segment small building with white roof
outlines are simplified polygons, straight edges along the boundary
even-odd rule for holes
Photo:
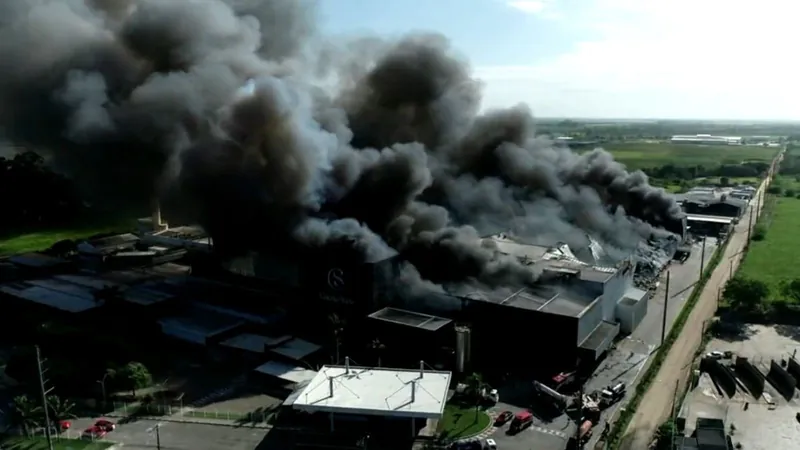
[[[438,419],[442,417],[451,380],[451,372],[427,370],[423,361],[418,370],[360,367],[351,365],[347,357],[345,366],[329,365],[323,366],[305,387],[293,397],[292,407],[297,410],[309,413],[329,413],[333,432],[336,420],[369,416],[373,420],[381,417],[388,420],[409,420],[413,437],[422,426],[419,422],[423,422],[428,419]]]

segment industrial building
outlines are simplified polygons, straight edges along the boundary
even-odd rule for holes
[[[690,144],[713,145],[743,145],[743,137],[723,136],[715,136],[708,134],[697,134],[695,135],[674,135],[670,140],[671,143],[678,144]]]
[[[5,260],[0,293],[13,301],[77,314],[116,315],[140,318],[173,339],[210,350],[214,357],[233,358],[263,375],[284,381],[287,386],[307,381],[308,371],[337,359],[341,345],[357,360],[406,367],[423,358],[439,369],[452,367],[463,372],[472,364],[500,368],[514,363],[522,369],[560,370],[597,362],[619,334],[632,332],[647,312],[648,293],[634,286],[633,279],[637,264],[632,256],[612,265],[597,242],[576,253],[565,244],[551,246],[533,245],[503,234],[485,238],[485,244],[494,246],[500,253],[517,258],[541,276],[538,286],[490,289],[468,285],[448,286],[445,292],[428,292],[412,297],[396,295],[394,286],[403,264],[395,254],[378,261],[364,261],[347,248],[333,248],[310,255],[300,254],[289,260],[260,252],[222,261],[213,251],[213,242],[197,227],[168,228],[155,213],[152,218],[141,221],[143,227],[157,223],[156,230],[138,235],[99,236],[80,243],[59,243],[50,252],[16,256]],[[332,318],[347,324],[348,332],[342,340],[334,338]],[[528,345],[539,364],[518,356]],[[497,346],[498,338],[516,345]]]
[[[737,219],[742,216],[747,205],[747,201],[729,197],[728,195],[723,195],[713,200],[709,199],[689,198],[684,201],[682,206],[684,211],[688,214],[726,217]]]
[[[681,450],[732,450],[734,447],[729,436],[727,436],[724,422],[720,419],[704,418],[697,418],[695,430],[692,436],[676,436],[674,446],[674,448]]]
[[[634,260],[630,258],[614,266],[597,266],[582,261],[565,244],[549,247],[522,243],[502,234],[487,238],[500,252],[518,258],[548,280],[535,287],[488,290],[484,288],[462,285],[451,287],[447,293],[432,293],[426,298],[400,299],[403,307],[451,318],[461,323],[469,325],[471,341],[469,353],[473,363],[498,367],[516,364],[518,370],[530,370],[535,366],[544,371],[560,368],[573,368],[577,364],[593,364],[606,352],[620,332],[630,333],[647,312],[647,293],[633,287]],[[518,357],[527,345],[536,350],[531,356],[547,364],[531,364],[530,359]],[[498,339],[518,344],[498,347]]]
[[[681,206],[686,215],[687,226],[693,235],[698,236],[703,235],[717,237],[726,233],[742,218],[749,202],[755,194],[756,190],[749,186],[739,186],[735,188],[722,188],[710,186],[702,187],[693,188],[684,194],[676,194],[675,199]]]
[[[329,414],[331,432],[335,431],[338,422],[369,419],[375,428],[394,427],[404,423],[413,438],[429,419],[440,419],[443,414],[451,378],[451,372],[428,370],[420,360],[418,370],[375,368],[352,366],[347,358],[344,366],[329,365],[322,367],[306,385],[288,398],[284,405],[303,412]]]

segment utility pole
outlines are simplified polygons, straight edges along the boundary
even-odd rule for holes
[[[669,296],[670,282],[670,273],[668,269],[667,271],[666,286],[664,302],[664,308],[662,318],[662,323],[661,344],[663,344],[665,340],[667,319],[668,309]]]
[[[705,258],[706,240],[706,236],[704,236],[702,242],[701,258],[700,265],[700,272],[698,280],[698,282],[702,279],[704,271],[705,265]]]
[[[45,371],[43,368],[43,363],[45,362],[41,357],[39,346],[35,346],[35,350],[37,367],[38,376],[40,388],[41,398],[44,413],[45,423],[45,428],[46,438],[49,450],[54,450],[51,433],[51,426],[49,416],[49,406],[47,400],[47,394],[53,390],[46,388],[46,381],[44,377]]]

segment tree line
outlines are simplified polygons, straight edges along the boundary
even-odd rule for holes
[[[0,224],[0,232],[60,225],[73,221],[83,212],[84,205],[70,180],[47,167],[44,158],[34,152],[26,151],[7,158],[0,156],[0,196],[4,201],[3,209],[4,211],[3,220]]]
[[[741,164],[727,164],[711,167],[707,167],[702,165],[690,166],[677,166],[673,164],[641,169],[642,171],[650,177],[660,179],[681,181],[702,178],[716,177],[727,178],[750,177],[759,177],[768,170],[770,164],[763,162],[745,162]]]

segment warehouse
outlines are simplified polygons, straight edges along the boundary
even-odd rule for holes
[[[424,362],[420,362],[418,370],[358,367],[350,365],[348,358],[344,366],[324,366],[302,390],[292,397],[292,408],[309,413],[325,413],[329,415],[331,432],[335,431],[338,422],[369,419],[375,429],[401,426],[406,427],[412,437],[416,436],[427,419],[438,419],[442,417],[447,399],[451,376],[451,372],[427,370]]]
[[[697,134],[695,135],[676,135],[671,137],[670,142],[676,144],[690,144],[713,145],[743,145],[743,137],[725,136],[715,136],[708,134]]]
[[[717,237],[724,233],[727,233],[732,227],[735,219],[730,217],[688,214],[687,217],[687,223],[689,224],[692,234],[696,236],[704,236]]]
[[[448,359],[448,350],[454,346],[455,338],[454,321],[445,318],[391,307],[387,307],[369,315],[365,330],[367,334],[367,339],[374,339],[373,346],[373,357],[378,366],[385,365],[400,367],[412,365],[422,359],[429,361],[443,361]]]
[[[471,357],[475,364],[495,367],[506,366],[521,370],[540,369],[548,372],[552,366],[573,368],[576,364],[593,364],[606,352],[620,331],[620,315],[624,314],[626,330],[634,329],[646,312],[647,302],[644,294],[633,291],[633,274],[636,266],[631,257],[612,267],[593,266],[577,258],[567,245],[563,244],[553,247],[526,244],[502,234],[485,238],[501,252],[517,258],[543,274],[547,282],[533,287],[488,290],[484,287],[468,285],[450,286],[446,294],[432,293],[423,299],[404,300],[403,308],[447,317],[468,324],[471,330]],[[532,364],[529,359],[518,357],[528,344],[535,351],[536,359],[547,363]],[[591,245],[586,258],[597,260],[606,259],[601,248]],[[519,343],[518,345],[497,345],[498,340]]]
[[[743,214],[747,205],[747,201],[723,195],[717,199],[712,200],[708,199],[688,198],[683,203],[683,209],[687,214],[694,215],[719,216],[734,218],[740,218]]]

